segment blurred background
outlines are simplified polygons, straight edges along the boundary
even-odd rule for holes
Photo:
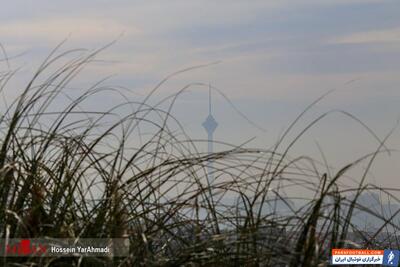
[[[201,124],[208,114],[208,84],[222,92],[230,99],[231,105],[216,89],[212,91],[213,114],[219,125],[214,134],[214,140],[238,145],[250,141],[247,146],[267,149],[272,147],[286,128],[306,106],[331,89],[336,89],[305,114],[287,140],[286,145],[309,123],[318,116],[333,109],[351,113],[367,125],[382,139],[395,126],[399,117],[400,85],[400,2],[371,0],[297,1],[167,1],[92,1],[27,1],[17,0],[3,3],[0,12],[0,40],[7,56],[2,56],[1,69],[19,69],[3,94],[2,105],[17,95],[46,56],[65,39],[62,50],[80,48],[95,49],[116,41],[98,56],[69,87],[69,92],[72,96],[75,90],[87,88],[103,78],[108,77],[102,84],[119,88],[130,98],[140,101],[165,77],[179,70],[194,66],[219,62],[174,76],[166,82],[149,101],[155,103],[192,83],[205,84],[191,86],[178,97],[171,112],[182,124],[187,133],[194,139],[206,139],[207,135]],[[357,122],[339,113],[333,113],[309,130],[289,153],[292,157],[305,154],[321,160],[321,149],[331,167],[337,170],[345,164],[377,149],[379,143]],[[395,187],[399,185],[399,154],[394,151],[390,156],[386,153],[378,156],[368,180],[384,187]],[[122,101],[120,95],[111,93],[107,96],[100,97],[87,104],[94,106],[112,106]],[[389,148],[400,149],[400,132],[396,129],[386,143]],[[224,148],[216,144],[215,150]],[[198,148],[206,152],[206,146]],[[232,103],[241,114],[233,108]]]

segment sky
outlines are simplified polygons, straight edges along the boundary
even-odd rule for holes
[[[99,55],[102,61],[89,65],[77,86],[112,76],[106,83],[126,88],[133,98],[144,96],[167,75],[189,67],[218,62],[208,66],[183,73],[168,80],[157,93],[159,98],[177,92],[186,85],[192,83],[210,84],[224,94],[252,123],[246,120],[214,89],[212,95],[214,117],[220,123],[215,133],[215,140],[236,144],[240,144],[254,137],[248,146],[270,148],[286,128],[306,106],[331,89],[336,89],[305,114],[288,138],[287,144],[317,116],[331,110],[342,110],[354,115],[382,138],[395,126],[400,114],[400,15],[400,2],[380,0],[321,0],[239,1],[185,0],[156,1],[90,0],[84,1],[16,0],[3,3],[0,13],[0,41],[11,60],[12,67],[20,67],[15,85],[29,76],[54,47],[67,38],[64,48],[99,48],[115,40],[114,44]],[[379,146],[376,140],[358,123],[346,116],[337,112],[331,114],[306,133],[290,152],[292,156],[307,154],[321,160],[318,144],[330,163],[336,170],[348,162],[373,151]],[[206,134],[201,125],[208,113],[208,86],[193,86],[176,101],[172,112],[193,138],[206,139]],[[396,152],[379,156],[369,178],[373,182],[386,187],[399,187],[400,156]],[[389,148],[400,149],[400,132],[396,129],[388,141]],[[105,103],[122,101],[117,98],[99,99]],[[12,98],[12,90],[6,96]]]

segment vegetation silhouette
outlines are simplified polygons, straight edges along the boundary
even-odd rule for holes
[[[154,105],[149,104],[150,99],[168,79],[183,72],[206,66],[196,66],[179,71],[166,77],[142,100],[135,101],[125,97],[126,101],[105,110],[92,110],[85,108],[85,103],[95,97],[108,92],[123,95],[120,90],[96,83],[78,96],[72,97],[65,91],[71,81],[109,45],[93,51],[78,49],[63,51],[61,43],[49,55],[38,68],[19,96],[8,105],[0,117],[0,225],[2,238],[37,237],[74,238],[130,238],[130,256],[122,258],[3,258],[3,266],[144,266],[324,266],[328,264],[331,248],[352,247],[357,246],[365,248],[399,247],[398,238],[383,240],[376,238],[385,232],[397,237],[399,208],[385,215],[357,202],[364,192],[375,192],[390,197],[392,204],[398,204],[395,188],[383,188],[365,182],[368,172],[378,154],[392,151],[384,145],[391,133],[381,139],[356,117],[344,111],[329,111],[317,117],[284,146],[286,140],[305,113],[327,95],[322,96],[308,106],[291,124],[271,149],[252,148],[221,143],[226,148],[223,152],[203,153],[196,148],[207,140],[192,140],[171,113],[171,109],[178,97],[189,85]],[[344,166],[335,172],[325,163],[306,156],[290,158],[289,151],[310,129],[331,113],[339,113],[362,125],[377,141],[378,145],[375,151]],[[352,218],[359,210],[379,219],[381,223],[371,236],[352,222]],[[359,183],[355,188],[343,187],[342,182],[348,171],[363,162],[368,164],[361,177],[351,177]],[[11,70],[2,73],[0,84],[2,92],[17,71]],[[292,197],[285,194],[286,188],[295,188],[312,196],[302,195]],[[208,161],[213,161],[213,184],[206,183]],[[61,96],[71,101],[60,103]],[[361,237],[359,241],[352,239],[350,235]],[[160,108],[167,103],[169,108]]]

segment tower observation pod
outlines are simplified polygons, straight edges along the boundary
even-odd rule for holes
[[[212,114],[212,110],[211,91],[211,85],[209,88],[209,114],[206,119],[202,124],[202,125],[206,131],[208,136],[207,141],[208,139],[208,153],[210,156],[213,152],[213,135],[218,125]],[[207,174],[208,184],[212,184],[214,179],[213,174],[213,164],[211,159],[209,159],[207,163]]]

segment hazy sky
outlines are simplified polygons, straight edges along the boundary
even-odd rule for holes
[[[14,0],[3,3],[0,12],[0,40],[10,56],[25,53],[12,61],[13,67],[21,67],[21,77],[30,73],[59,42],[68,37],[66,48],[97,48],[117,38],[116,43],[101,54],[100,58],[108,61],[92,65],[81,79],[93,82],[109,75],[114,75],[108,83],[127,87],[135,95],[142,96],[165,76],[186,67],[220,61],[219,64],[186,73],[172,79],[159,91],[160,96],[176,92],[186,84],[194,82],[210,83],[225,93],[236,106],[253,121],[267,131],[263,132],[254,127],[237,114],[222,97],[214,93],[214,115],[220,125],[215,134],[216,139],[233,143],[241,143],[253,137],[257,138],[248,145],[268,148],[275,142],[282,131],[308,104],[330,89],[337,89],[309,112],[294,130],[292,138],[316,116],[332,109],[340,109],[352,113],[372,128],[382,138],[395,124],[400,114],[400,1],[368,0],[341,0],[217,1],[200,0],[164,1],[91,1],[87,0],[43,1]],[[378,144],[361,126],[342,115],[332,114],[304,137],[293,150],[293,155],[306,153],[320,159],[316,141],[320,144],[330,162],[337,167],[366,153],[374,151]],[[194,138],[207,138],[201,124],[207,115],[207,87],[193,87],[177,101],[173,112]],[[376,182],[386,186],[399,186],[399,156],[395,152],[391,157],[381,156],[373,170]],[[400,149],[400,134],[398,129],[388,142],[390,148]]]

